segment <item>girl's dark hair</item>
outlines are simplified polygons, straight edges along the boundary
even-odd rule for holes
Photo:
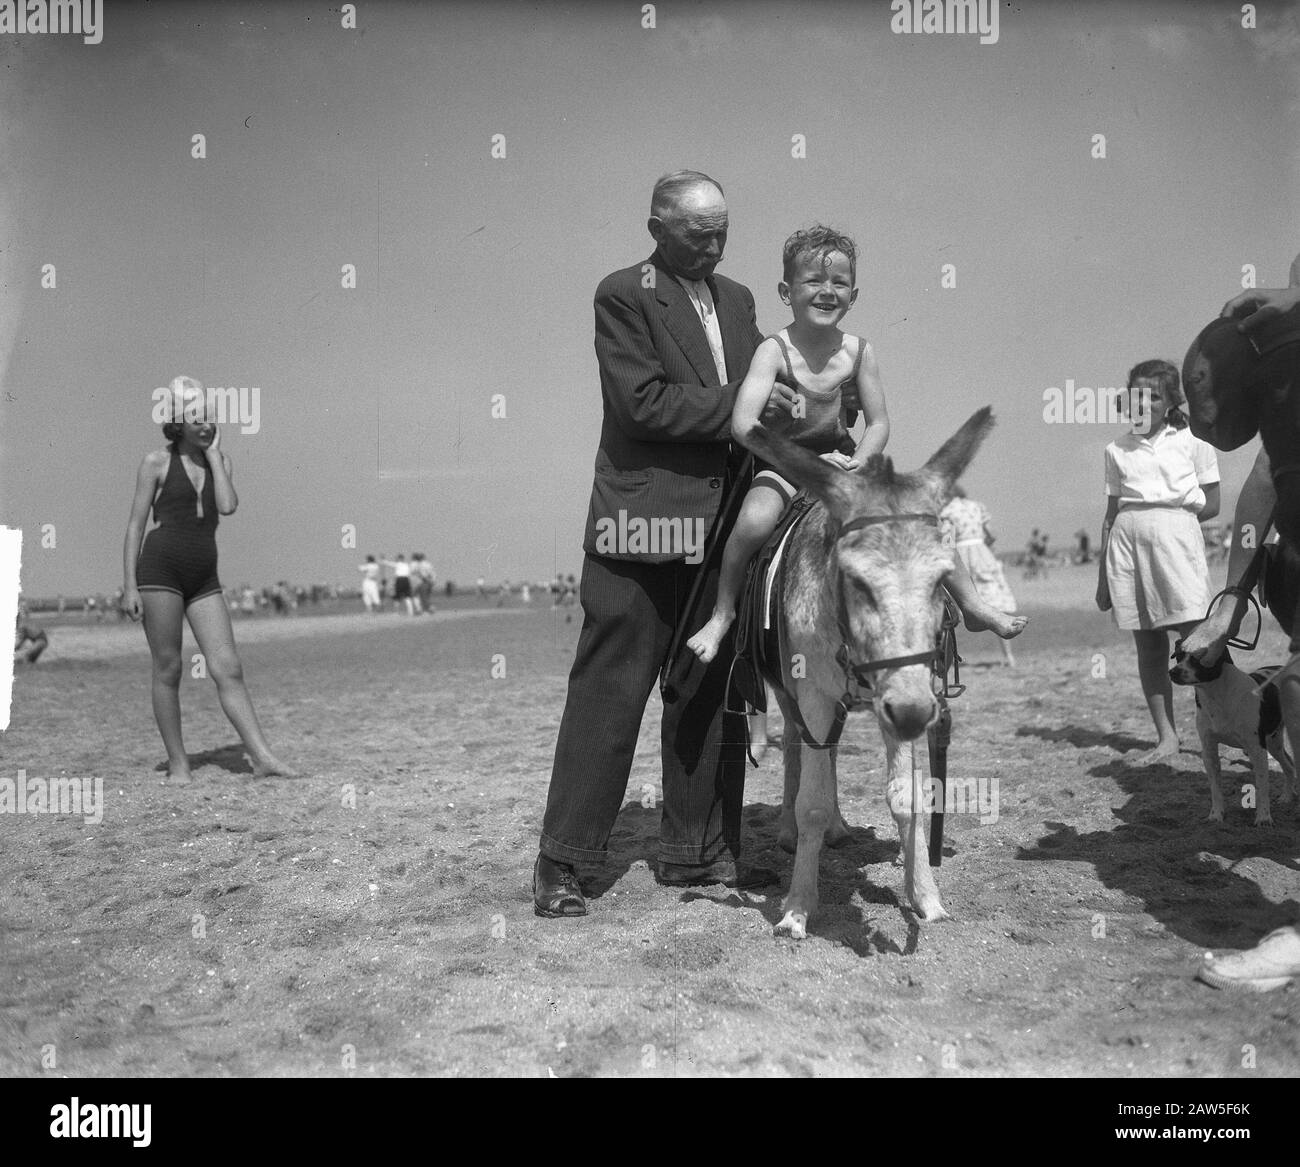
[[[183,425],[173,422],[168,422],[163,424],[162,429],[163,435],[172,447],[176,447],[183,436]]]
[[[1185,428],[1188,424],[1185,410],[1186,400],[1181,388],[1180,375],[1176,366],[1162,359],[1151,359],[1135,365],[1128,374],[1127,387],[1132,389],[1136,380],[1147,380],[1157,384],[1169,404],[1166,415],[1166,423],[1176,429]]]

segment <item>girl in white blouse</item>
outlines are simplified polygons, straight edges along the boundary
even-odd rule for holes
[[[1133,631],[1143,692],[1157,733],[1157,746],[1137,759],[1139,765],[1176,754],[1181,746],[1173,723],[1172,686],[1168,673],[1169,629],[1183,635],[1205,615],[1211,596],[1201,524],[1219,514],[1219,476],[1214,449],[1191,434],[1181,408],[1185,405],[1177,369],[1167,361],[1151,360],[1136,365],[1129,374],[1128,412],[1134,423],[1131,431],[1105,449],[1105,478],[1108,503],[1103,525],[1097,603],[1101,611],[1112,610],[1119,628]]]

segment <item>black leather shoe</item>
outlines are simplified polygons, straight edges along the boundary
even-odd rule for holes
[[[738,866],[733,860],[725,859],[704,866],[676,864],[660,861],[658,872],[658,881],[667,886],[677,887],[721,885],[731,888],[743,889],[775,885],[778,881],[778,874],[767,868]]]
[[[535,915],[546,918],[583,916],[587,914],[587,906],[575,869],[569,865],[555,862],[539,854],[535,865],[533,877],[534,905]]]

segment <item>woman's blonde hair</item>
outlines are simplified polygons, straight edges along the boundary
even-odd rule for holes
[[[163,434],[169,443],[175,445],[183,435],[184,412],[187,399],[192,399],[196,393],[202,398],[204,388],[201,382],[187,375],[178,375],[171,380],[168,387],[170,394],[169,398],[171,419],[162,425]]]

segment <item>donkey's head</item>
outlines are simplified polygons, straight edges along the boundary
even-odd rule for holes
[[[937,515],[994,422],[987,406],[976,413],[915,473],[897,474],[889,457],[874,455],[859,473],[847,473],[783,438],[760,428],[752,433],[750,445],[777,470],[821,501],[827,510],[825,568],[818,621],[828,642],[846,644],[852,664],[872,673],[875,692],[875,708],[884,730],[906,741],[918,737],[938,714],[927,662],[897,663],[895,659],[932,654],[943,616],[942,578],[955,567],[953,553],[940,536]]]

